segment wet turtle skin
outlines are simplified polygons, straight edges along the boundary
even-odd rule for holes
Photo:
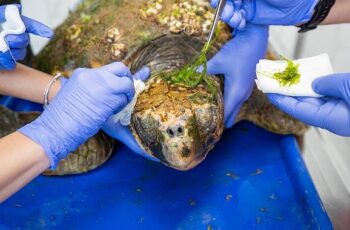
[[[68,155],[68,157],[60,162],[56,170],[47,170],[42,174],[50,176],[60,176],[78,174],[90,171],[96,168],[104,163],[109,159],[112,154],[113,150],[114,142],[111,138],[107,137],[102,131],[100,133],[89,139],[86,143],[82,145],[74,152]],[[37,112],[15,112],[7,108],[0,106],[0,138],[5,136],[13,132],[37,118],[40,114]]]
[[[213,11],[208,5],[208,0],[196,0],[196,3],[189,1],[184,2],[173,0],[133,0],[129,1],[115,0],[86,0],[55,32],[56,36],[50,43],[33,61],[34,67],[51,74],[57,71],[61,72],[68,76],[77,67],[98,67],[116,61],[124,61],[134,72],[144,65],[150,66],[153,72],[147,83],[147,90],[140,95],[133,115],[131,127],[133,134],[140,145],[150,154],[158,158],[167,166],[182,170],[188,170],[199,164],[213,147],[222,134],[223,128],[222,87],[220,80],[216,80],[217,94],[214,101],[209,99],[207,90],[203,86],[193,89],[184,88],[166,83],[160,76],[191,61],[198,53],[208,35],[207,27],[210,23],[213,16]],[[244,120],[250,121],[274,133],[301,135],[307,130],[305,125],[279,110],[269,103],[265,95],[255,89],[253,94],[244,105],[237,117],[237,122]],[[219,47],[231,38],[230,30],[221,24],[220,33],[215,46]]]

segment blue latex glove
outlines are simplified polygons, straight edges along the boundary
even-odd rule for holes
[[[51,164],[51,168],[55,168],[60,160],[66,157],[67,154],[75,150],[89,138],[96,134],[109,117],[124,108],[132,99],[134,95],[134,87],[131,73],[127,67],[121,63],[115,63],[96,69],[78,69],[74,71],[70,79],[59,92],[47,109],[42,113],[38,119],[22,128],[18,130],[38,144],[42,146],[50,160]]]
[[[272,103],[282,110],[288,113],[294,117],[308,124],[328,130],[336,134],[344,136],[350,136],[350,74],[337,74],[315,79],[312,86],[316,93],[327,96],[323,98],[296,98],[274,94],[267,95]]]
[[[123,143],[131,150],[135,153],[154,161],[159,161],[158,159],[148,154],[139,146],[131,132],[130,128],[122,125],[118,122],[117,123],[113,121],[113,118],[110,118],[104,125],[102,128],[103,131],[107,133],[111,137],[116,139]],[[136,73],[133,77],[136,80],[140,80],[144,81],[147,80],[150,74],[150,69],[147,67],[143,67],[140,71]]]
[[[17,61],[23,60],[25,58],[30,39],[29,38],[29,33],[37,35],[42,37],[51,38],[53,35],[53,31],[48,27],[41,23],[27,17],[21,16],[22,20],[26,27],[26,32],[22,34],[16,35],[8,35],[6,38],[7,43],[12,53],[8,51],[4,53],[0,52],[0,70],[12,70],[16,68],[16,64],[11,55],[11,53],[16,60]],[[6,21],[5,14],[6,9],[7,5],[3,5],[5,6],[0,6],[0,22],[2,23]],[[21,9],[21,5],[16,5],[20,11]]]
[[[216,55],[209,61],[207,66],[209,74],[220,74],[224,75],[225,81],[224,95],[225,125],[228,128],[232,127],[235,121],[235,119],[241,107],[251,94],[254,84],[256,64],[257,64],[259,60],[265,56],[267,50],[268,40],[268,26],[248,25],[246,29],[237,34],[235,38],[226,43]]]
[[[319,0],[228,0],[222,15],[222,20],[227,23],[233,28],[241,29],[245,22],[262,25],[295,25],[304,23],[310,20],[313,14],[314,8],[318,1]],[[218,0],[210,0],[211,6],[216,7],[218,3]]]

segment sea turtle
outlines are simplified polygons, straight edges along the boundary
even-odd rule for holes
[[[193,168],[201,162],[219,139],[223,131],[223,113],[222,82],[219,77],[211,77],[215,90],[215,95],[202,84],[194,88],[185,87],[169,83],[164,77],[168,72],[179,68],[193,59],[201,49],[207,36],[213,16],[213,12],[207,4],[207,0],[188,1],[166,0],[134,0],[130,1],[114,0],[85,0],[56,31],[55,39],[33,60],[34,67],[52,74],[59,71],[69,76],[76,67],[97,67],[113,61],[125,61],[134,72],[145,64],[152,69],[152,74],[146,85],[147,89],[139,96],[132,118],[130,127],[137,141],[149,154],[158,158],[167,166],[181,170],[187,170]],[[263,94],[255,90],[253,94],[243,107],[236,121],[247,120],[275,133],[301,135],[306,131],[306,126],[280,111],[270,104]],[[220,24],[220,31],[213,53],[232,35],[226,25]]]

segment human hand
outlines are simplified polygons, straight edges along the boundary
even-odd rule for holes
[[[262,25],[295,25],[304,23],[310,20],[313,14],[314,8],[318,1],[316,0],[229,0],[226,5],[222,14],[221,19],[233,28],[241,29],[246,23],[250,23]],[[210,0],[210,2],[213,7],[217,7],[218,0]]]
[[[270,101],[282,110],[294,117],[310,125],[328,130],[336,134],[344,136],[350,136],[350,73],[346,74],[336,74],[316,79],[313,83],[313,89],[316,93],[327,96],[322,98],[297,98],[273,94],[268,95]]]
[[[148,154],[139,146],[131,132],[130,128],[127,126],[121,125],[120,122],[115,122],[112,117],[108,119],[108,121],[103,125],[102,130],[105,132],[110,136],[115,139],[123,143],[131,150],[135,153],[154,161],[159,161],[158,159]],[[134,81],[135,80],[140,80],[144,81],[147,80],[150,74],[150,70],[148,67],[144,67],[133,76]]]
[[[256,64],[266,54],[268,42],[268,27],[264,26],[248,25],[246,29],[238,33],[235,38],[226,43],[216,55],[209,61],[207,66],[208,70],[208,74],[216,75],[220,74],[224,75],[225,82],[224,97],[225,126],[229,128],[233,126],[236,117],[241,107],[251,94],[254,84]]]
[[[0,70],[11,70],[15,69],[16,65],[15,61],[13,59],[17,61],[23,60],[25,58],[30,39],[29,38],[29,33],[43,37],[50,38],[53,36],[53,31],[48,27],[41,23],[29,18],[24,16],[20,16],[20,20],[24,23],[25,29],[24,33],[16,35],[13,34],[7,35],[5,39],[7,44],[9,47],[10,51],[0,52]],[[17,7],[18,11],[22,10],[20,5],[5,5],[0,7],[0,23],[4,23],[8,21],[11,22],[15,16],[13,14],[14,7]]]
[[[59,161],[67,156],[67,154],[75,150],[90,137],[96,134],[109,117],[123,109],[132,99],[134,95],[134,87],[131,73],[127,67],[121,63],[115,63],[94,69],[78,69],[74,71],[70,79],[59,92],[52,102],[37,120],[18,130],[38,144],[42,146],[50,160],[52,169],[56,167]]]

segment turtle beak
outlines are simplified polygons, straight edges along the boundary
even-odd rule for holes
[[[176,125],[177,126],[167,128],[163,144],[162,145],[161,153],[157,157],[165,164],[170,167],[183,171],[189,170],[193,168],[203,161],[205,157],[204,150],[203,146],[198,143],[198,140],[191,134],[187,128],[182,126]]]

